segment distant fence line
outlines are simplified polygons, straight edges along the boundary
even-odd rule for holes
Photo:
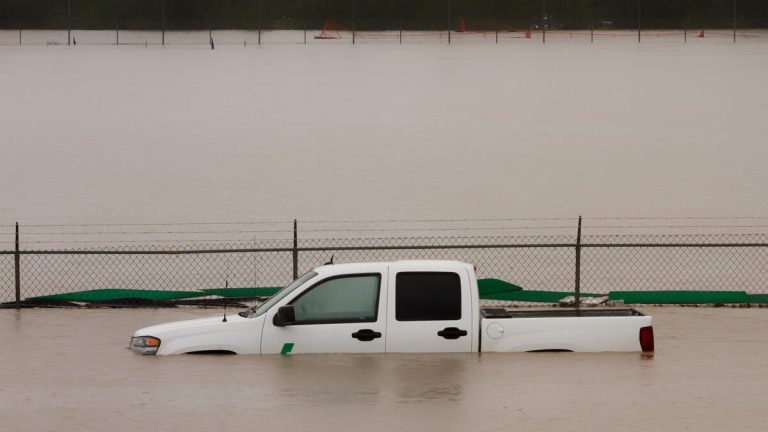
[[[368,238],[301,238],[295,224],[287,238],[243,241],[183,243],[170,245],[152,244],[53,249],[25,248],[17,235],[13,250],[0,250],[0,302],[12,302],[35,297],[99,289],[118,289],[184,291],[224,288],[284,286],[301,273],[326,262],[333,256],[336,263],[422,259],[460,260],[475,264],[479,277],[499,279],[518,285],[531,292],[558,292],[579,295],[606,295],[617,292],[656,291],[730,291],[756,295],[768,294],[768,234],[724,234],[582,235],[580,230],[569,235],[402,237]]]
[[[36,30],[32,29],[0,30],[0,46],[87,46],[91,45],[140,46],[204,46],[213,49],[217,46],[299,45],[342,44],[482,44],[541,43],[560,41],[599,43],[603,41],[628,41],[636,43],[651,41],[679,42],[704,41],[768,41],[768,29],[742,29],[680,28],[676,29],[630,30],[591,29],[579,30],[558,30],[504,29],[473,31],[422,31],[399,29],[389,31],[339,30],[328,36],[329,32],[319,28],[299,30],[211,30],[190,31],[126,30],[121,29],[109,30]]]
[[[115,43],[120,44],[120,31],[156,32],[159,40],[151,43],[166,44],[165,33],[175,30],[243,30],[256,32],[256,40],[247,42],[262,44],[262,32],[278,30],[311,31],[310,41],[322,30],[345,33],[352,44],[357,42],[357,33],[397,31],[401,43],[403,31],[410,40],[434,32],[444,34],[448,44],[456,34],[473,33],[503,35],[527,31],[538,31],[535,37],[545,43],[548,31],[582,35],[588,30],[593,38],[614,30],[635,30],[638,41],[642,40],[643,30],[679,30],[686,38],[688,31],[713,30],[729,30],[734,42],[739,36],[752,37],[750,33],[739,33],[739,29],[768,29],[768,2],[761,0],[692,0],[680,2],[670,2],[655,0],[513,0],[504,1],[478,0],[395,0],[385,2],[370,0],[331,0],[323,2],[248,0],[235,0],[227,2],[193,2],[174,0],[18,0],[0,3],[0,29],[18,31],[20,45],[24,43],[24,31],[59,30],[66,32],[66,44],[76,43],[73,32],[89,30],[109,30],[113,32]]]

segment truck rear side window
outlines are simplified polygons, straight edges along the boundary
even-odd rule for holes
[[[441,272],[401,272],[396,275],[396,320],[401,321],[422,321],[455,320],[461,319],[461,284],[459,275],[455,273]]]

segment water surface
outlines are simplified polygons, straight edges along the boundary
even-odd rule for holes
[[[0,177],[0,221],[30,223],[164,222],[317,219],[389,219],[511,217],[766,215],[765,169],[768,104],[768,45],[759,38],[730,41],[694,38],[686,44],[675,38],[649,39],[640,45],[627,39],[602,39],[591,45],[582,39],[555,38],[545,45],[535,41],[509,43],[333,45],[223,45],[212,51],[205,44],[154,46],[0,46],[0,150],[4,159]]]
[[[768,319],[764,309],[644,308],[654,316],[657,352],[653,358],[644,358],[638,353],[573,354],[569,353],[370,355],[206,356],[141,357],[127,350],[128,338],[135,329],[153,323],[218,314],[220,310],[181,309],[177,310],[8,310],[0,312],[0,382],[0,417],[5,431],[92,430],[134,431],[138,429],[207,431],[255,428],[262,430],[409,430],[492,431],[511,430],[685,430],[761,430],[768,393],[768,348],[766,331]]]

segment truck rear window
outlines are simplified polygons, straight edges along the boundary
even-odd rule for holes
[[[396,320],[401,321],[423,321],[456,320],[461,319],[461,282],[458,274],[445,272],[401,272],[396,275]]]

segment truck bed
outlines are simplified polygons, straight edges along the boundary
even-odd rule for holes
[[[523,352],[552,351],[593,352],[611,351],[615,352],[628,351],[653,351],[652,342],[652,318],[634,309],[595,309],[589,308],[583,309],[513,310],[498,308],[481,308],[481,352]]]
[[[484,318],[562,318],[585,317],[615,317],[638,316],[645,316],[644,314],[634,309],[558,309],[536,310],[512,310],[500,308],[481,308],[481,316]]]

